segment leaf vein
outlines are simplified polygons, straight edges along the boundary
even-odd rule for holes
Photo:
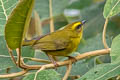
[[[8,17],[5,9],[4,4],[2,0],[0,0],[0,1],[2,5],[1,5],[3,9],[5,17],[6,17],[6,20],[8,20]]]
[[[98,80],[106,75],[111,72],[115,70],[120,67],[120,65],[116,67],[102,75],[96,79],[94,80]]]
[[[109,17],[111,13],[120,1],[120,0],[113,6],[113,7],[110,11],[110,12],[107,17],[108,18]]]
[[[17,2],[15,3],[5,10],[7,11],[13,7],[17,4]]]

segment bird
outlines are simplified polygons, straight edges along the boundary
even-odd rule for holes
[[[42,36],[35,38],[31,40],[24,40],[24,41],[22,45],[25,46],[29,46],[31,45],[33,49],[37,49],[42,51],[46,53],[46,54],[54,65],[57,66],[58,66],[57,62],[56,61],[52,56],[62,56],[71,58],[75,58],[69,55],[71,54],[71,53],[75,51],[76,51],[77,48],[82,38],[83,32],[83,26],[86,22],[86,20],[81,20],[83,21],[77,21],[72,23],[65,26],[64,27],[63,29],[59,30],[56,31]]]

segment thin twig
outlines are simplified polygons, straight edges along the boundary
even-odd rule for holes
[[[108,18],[106,18],[104,26],[102,39],[103,41],[104,46],[107,50],[109,48],[106,41],[106,30],[108,22]]]
[[[67,66],[67,70],[63,78],[63,80],[67,80],[68,77],[72,68],[72,62],[70,62]]]
[[[9,55],[10,55],[13,62],[17,67],[17,64],[13,54],[12,51],[8,46],[9,45],[6,45],[8,49]]]
[[[38,62],[47,63],[52,63],[48,60],[41,59],[35,58],[27,58],[27,59]]]
[[[10,78],[20,76],[28,72],[28,70],[24,70],[20,72],[12,73],[8,74],[0,75],[0,79],[3,78]]]
[[[52,10],[52,0],[49,0],[49,8],[50,20],[50,32],[54,32],[54,25],[53,17],[52,13],[53,15]]]
[[[45,69],[45,66],[42,66],[41,69],[38,70],[35,74],[34,80],[37,80],[37,76],[40,71]]]
[[[21,49],[19,48],[16,49],[17,55],[17,64],[20,68],[21,58]]]

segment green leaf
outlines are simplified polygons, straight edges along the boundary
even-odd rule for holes
[[[111,57],[112,62],[119,61],[120,59],[120,34],[114,38],[112,42],[110,55]]]
[[[10,13],[15,6],[16,6],[17,0],[0,0],[0,35],[3,35],[4,33],[4,26],[7,20]]]
[[[40,19],[43,20],[50,18],[49,15],[49,0],[36,0],[35,10],[39,13]],[[56,16],[62,14],[64,10],[67,6],[69,2],[69,0],[59,0],[61,1],[57,0],[52,0],[52,6],[53,16]]]
[[[56,71],[52,70],[43,70],[39,72],[37,76],[37,79],[35,80],[61,80],[61,79],[59,75]],[[31,74],[26,76],[22,79],[25,80],[34,80],[34,75],[36,74]]]
[[[116,76],[120,74],[120,70],[119,72],[120,68],[120,62],[118,63],[111,63],[101,64],[95,67],[89,71],[79,79],[76,80],[108,80],[108,79]]]
[[[120,12],[120,0],[107,0],[104,8],[104,13],[103,11],[104,18],[108,18],[116,15]]]
[[[14,49],[19,48],[21,45],[23,39],[25,35],[25,33],[29,26],[30,16],[31,18],[32,9],[34,4],[34,0],[22,0],[17,4],[16,9],[15,7],[11,14],[9,18],[8,19],[7,23],[5,27],[5,38],[9,48]]]

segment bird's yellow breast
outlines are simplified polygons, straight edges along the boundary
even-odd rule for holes
[[[72,38],[71,49],[73,53],[74,50],[75,52],[80,42],[80,38]]]

